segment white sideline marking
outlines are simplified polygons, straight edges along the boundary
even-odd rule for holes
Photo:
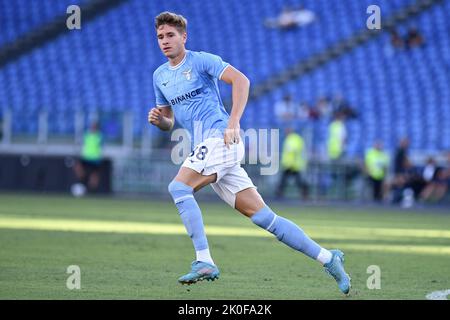
[[[447,297],[448,296],[450,295],[450,289],[446,290],[440,291],[435,291],[430,293],[426,295],[426,298],[429,300],[448,300]]]

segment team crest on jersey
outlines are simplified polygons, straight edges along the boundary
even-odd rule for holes
[[[191,80],[191,74],[192,68],[191,68],[187,70],[182,72],[184,76],[185,76],[188,81]]]

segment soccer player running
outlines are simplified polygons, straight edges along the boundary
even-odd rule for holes
[[[346,295],[350,289],[350,278],[344,269],[344,253],[338,250],[328,250],[323,248],[307,236],[302,229],[292,222],[274,213],[265,203],[240,163],[244,156],[244,146],[240,136],[240,120],[247,102],[250,83],[246,76],[216,55],[186,50],[185,46],[187,38],[187,21],[183,16],[168,12],[163,12],[155,18],[155,25],[159,47],[168,60],[153,73],[153,81],[157,107],[151,109],[148,114],[148,121],[162,130],[167,131],[172,129],[175,117],[182,127],[189,131],[193,150],[182,165],[177,175],[169,185],[168,190],[172,197],[196,251],[196,259],[191,266],[191,271],[177,280],[183,284],[190,284],[203,280],[213,280],[219,277],[219,270],[211,256],[205,231],[201,211],[194,197],[194,192],[209,184],[224,201],[250,219],[255,224],[276,236],[279,241],[317,261],[323,265],[326,272],[336,280],[339,288]],[[232,109],[230,115],[225,111],[218,89],[218,79],[232,85]]]

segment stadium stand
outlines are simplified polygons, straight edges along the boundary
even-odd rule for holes
[[[74,124],[71,117],[77,110],[111,112],[133,111],[135,118],[135,134],[139,135],[146,125],[146,111],[153,105],[152,74],[156,67],[165,61],[158,48],[153,29],[153,17],[161,11],[170,9],[186,16],[189,20],[188,49],[215,52],[247,74],[253,84],[259,83],[298,62],[321,52],[335,43],[349,37],[365,27],[367,16],[366,10],[373,0],[306,0],[301,3],[316,14],[317,20],[306,27],[288,31],[270,30],[264,26],[264,19],[275,16],[287,5],[296,5],[296,1],[279,0],[262,2],[250,0],[209,1],[193,0],[186,2],[171,0],[162,2],[131,0],[82,26],[81,31],[70,31],[0,69],[0,108],[14,110],[13,133],[37,134],[37,118],[40,111],[47,110],[50,118],[50,133],[65,134],[73,132]],[[322,95],[342,94],[360,114],[359,120],[349,123],[349,155],[358,155],[377,138],[382,138],[388,149],[393,148],[400,136],[411,136],[412,148],[432,151],[450,148],[450,93],[449,89],[450,47],[448,35],[450,28],[450,1],[445,0],[398,27],[402,32],[412,25],[418,26],[426,41],[425,47],[399,52],[389,49],[389,38],[387,33],[360,46],[349,53],[249,103],[241,127],[246,128],[274,127],[273,105],[288,91],[298,100],[314,103]],[[0,15],[14,18],[1,19],[0,45],[10,42],[65,11],[68,4],[81,3],[88,1],[34,1],[14,0],[15,6],[5,5],[6,0],[0,0]],[[384,18],[414,2],[413,0],[378,0]],[[327,121],[317,121],[319,135],[315,137],[319,142],[325,139]],[[230,96],[230,87],[221,86],[223,96]]]
[[[0,37],[0,46],[13,41],[20,37],[25,35],[34,29],[50,21],[58,16],[65,15],[67,7],[71,5],[80,5],[86,2],[86,0],[69,0],[47,1],[40,1],[18,0],[11,1],[5,0],[0,0],[0,26],[1,30]]]

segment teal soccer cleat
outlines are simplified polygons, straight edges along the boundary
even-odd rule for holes
[[[344,294],[348,294],[350,290],[351,286],[351,279],[344,269],[344,253],[339,250],[329,250],[332,254],[332,258],[330,262],[324,265],[325,271],[335,279],[337,283],[339,288]]]
[[[215,266],[205,262],[199,261],[193,261],[191,267],[191,272],[179,278],[178,281],[182,284],[192,284],[204,280],[213,281],[219,278],[219,273],[220,275],[219,269]]]

